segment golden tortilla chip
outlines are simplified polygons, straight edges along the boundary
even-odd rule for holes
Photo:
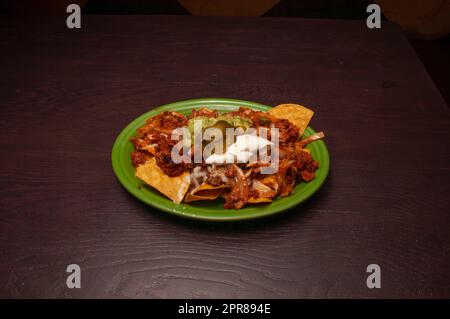
[[[165,174],[159,167],[156,162],[155,158],[151,158],[144,164],[137,167],[136,172],[136,176],[143,181],[149,185],[153,187],[176,203],[180,203],[183,199],[190,185],[190,173],[187,171],[180,175],[175,177],[171,177]]]
[[[276,196],[276,192],[268,186],[263,183],[263,182],[256,179],[254,179],[252,183],[251,189],[257,192],[259,196],[258,198],[250,197],[249,198],[247,202],[250,203],[268,203],[272,202],[272,199]]]
[[[292,123],[299,128],[300,137],[302,136],[310,121],[314,114],[313,111],[301,105],[297,104],[280,104],[280,105],[273,107],[268,113],[277,118],[289,120]]]
[[[256,204],[257,203],[268,203],[272,202],[272,199],[264,197],[255,198],[251,197],[250,197],[247,202],[248,203]]]
[[[190,202],[202,200],[214,200],[218,198],[223,192],[224,188],[228,187],[226,185],[214,186],[211,185],[206,183],[204,183],[199,186],[195,188],[190,192],[186,194],[184,201],[186,202]]]
[[[276,192],[278,191],[279,186],[275,175],[266,175],[268,176],[264,176],[260,181],[261,182],[272,189]]]
[[[258,193],[260,197],[267,198],[272,198],[276,196],[276,191],[275,191],[271,188],[265,184],[261,181],[259,181],[256,179],[254,179],[252,185],[252,190],[254,190]]]

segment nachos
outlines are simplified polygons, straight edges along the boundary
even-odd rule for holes
[[[303,134],[314,114],[312,110],[297,104],[282,104],[272,108],[268,112],[258,111],[242,107],[235,111],[220,114],[217,110],[205,108],[195,109],[187,116],[177,112],[166,111],[148,119],[131,140],[134,147],[130,157],[137,177],[169,198],[175,203],[225,199],[224,207],[228,209],[240,209],[246,205],[271,203],[277,196],[285,197],[293,193],[295,186],[299,183],[313,180],[319,165],[305,145],[325,137],[323,131],[302,139]]]

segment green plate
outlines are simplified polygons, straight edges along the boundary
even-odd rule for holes
[[[136,129],[144,125],[146,119],[164,111],[177,111],[184,114],[190,113],[192,108],[205,107],[216,109],[222,112],[229,112],[242,106],[257,110],[268,111],[270,106],[248,101],[217,98],[206,98],[204,99],[193,99],[172,103],[151,110],[132,121],[117,137],[112,150],[112,165],[117,178],[128,191],[143,202],[171,214],[195,219],[213,221],[229,221],[244,220],[271,215],[288,209],[303,202],[319,189],[325,180],[329,170],[329,155],[325,143],[321,140],[313,142],[307,146],[315,159],[319,161],[320,167],[316,172],[316,178],[308,183],[302,182],[295,187],[294,193],[290,196],[276,199],[270,204],[249,205],[239,210],[227,210],[223,208],[224,200],[220,199],[213,201],[205,201],[186,204],[176,204],[157,191],[135,177],[134,169],[131,163],[130,154],[134,148],[129,139],[136,134]],[[309,126],[303,136],[309,136],[316,132]]]

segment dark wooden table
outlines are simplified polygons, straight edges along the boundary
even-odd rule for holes
[[[255,18],[218,18],[127,16],[82,16],[82,30],[70,30],[65,27],[65,17],[42,18],[2,16],[0,20],[0,129],[1,151],[0,176],[0,297],[144,297],[148,298],[185,297],[265,297],[269,298],[328,297],[450,297],[450,214],[449,210],[450,122],[449,110],[398,26],[383,21],[382,30],[368,30],[364,22],[350,21]],[[311,107],[317,112],[311,125],[325,131],[332,162],[330,174],[322,189],[306,203],[280,215],[259,221],[235,224],[200,223],[171,217],[141,203],[123,189],[111,170],[110,153],[115,137],[128,122],[153,107],[174,101],[200,97],[228,97],[255,101],[271,105],[294,101]],[[65,266],[73,263],[81,266],[81,289],[67,289]],[[366,288],[366,266],[374,263],[381,266],[381,289]]]

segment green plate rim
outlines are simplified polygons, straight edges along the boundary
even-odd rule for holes
[[[134,196],[146,204],[173,215],[199,220],[214,221],[238,221],[264,217],[285,211],[303,202],[312,196],[322,185],[328,176],[330,165],[330,159],[328,150],[323,140],[316,141],[308,145],[313,155],[320,158],[320,166],[316,173],[316,178],[308,183],[301,183],[297,185],[292,195],[284,198],[278,198],[268,205],[245,207],[239,210],[211,209],[193,206],[185,203],[176,204],[156,191],[144,192],[140,187],[133,184],[137,182],[143,185],[135,176],[131,176],[126,170],[125,164],[131,166],[131,160],[128,152],[125,157],[123,148],[131,146],[129,138],[135,134],[135,129],[143,124],[147,118],[167,110],[182,111],[189,111],[194,107],[206,106],[211,107],[219,107],[220,111],[226,108],[232,110],[242,106],[257,110],[267,111],[271,106],[249,101],[224,98],[203,98],[184,100],[167,104],[152,109],[136,118],[121,131],[115,140],[111,154],[113,171],[121,184]],[[309,136],[316,132],[309,126],[305,131],[304,136]],[[229,212],[230,216],[215,216],[214,213],[223,212]],[[296,192],[301,188],[300,193]]]

